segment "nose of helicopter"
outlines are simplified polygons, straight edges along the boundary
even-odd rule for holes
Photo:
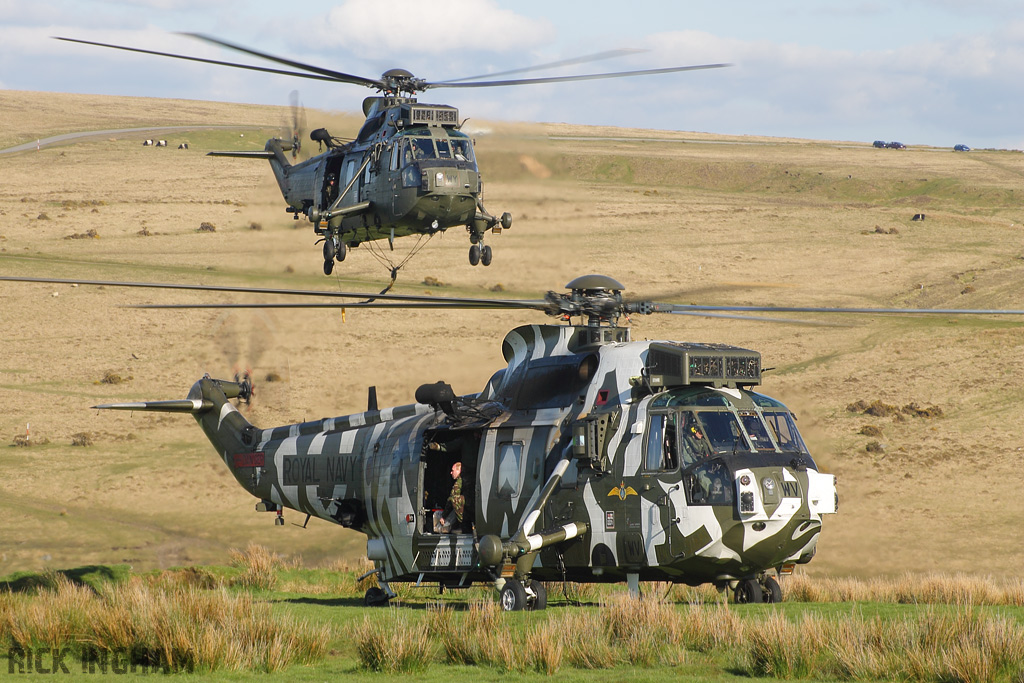
[[[747,558],[764,567],[773,567],[788,563],[806,563],[813,557],[822,523],[820,515],[835,512],[834,476],[822,474],[810,468],[803,469],[779,466],[742,469],[735,473],[736,493],[736,509],[742,525]]]
[[[421,172],[420,198],[416,203],[415,210],[426,218],[433,218],[442,227],[467,223],[475,215],[477,202],[476,197],[478,181],[470,171],[449,166],[434,166],[422,165]]]

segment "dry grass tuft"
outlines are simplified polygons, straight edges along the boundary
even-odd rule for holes
[[[61,575],[53,575],[52,584],[35,595],[8,593],[0,594],[0,637],[11,645],[23,648],[70,648],[83,657],[95,657],[99,652],[128,657],[132,664],[164,667],[171,670],[206,670],[230,669],[275,672],[293,664],[309,664],[324,658],[333,635],[331,627],[273,615],[268,605],[254,602],[248,595],[233,596],[221,589],[212,591],[174,583],[136,577],[129,581],[105,587],[100,593],[73,583]]]
[[[551,621],[546,621],[527,634],[526,643],[527,658],[533,670],[550,676],[556,674],[561,668],[566,649],[563,639],[563,631]]]
[[[107,370],[99,381],[100,384],[117,385],[125,383],[134,379],[132,376],[123,377],[119,374],[112,370]]]
[[[352,636],[360,663],[363,667],[372,671],[392,674],[397,673],[419,672],[427,668],[433,656],[433,647],[424,623],[418,624],[410,624],[406,613],[395,608],[376,610],[374,617],[366,616]]]
[[[83,233],[74,233],[63,238],[66,240],[98,239],[100,236],[95,229],[90,229]],[[41,218],[46,214],[41,214],[40,218]]]
[[[812,579],[802,575],[795,575],[785,579],[785,600],[795,602],[876,602],[906,604],[930,604],[1012,606],[1024,606],[1024,580],[1018,579],[997,582],[990,578],[969,576],[964,574],[923,576],[908,574],[893,579],[877,578],[866,581],[848,578],[822,578]]]
[[[78,447],[88,447],[94,445],[94,440],[92,435],[87,432],[78,432],[80,433],[73,434],[71,438],[71,445]]]
[[[284,567],[285,563],[282,557],[262,546],[250,544],[244,552],[232,549],[229,553],[232,566],[243,570],[241,574],[232,581],[233,585],[238,585],[249,589],[268,590],[275,588],[278,582],[278,570]]]

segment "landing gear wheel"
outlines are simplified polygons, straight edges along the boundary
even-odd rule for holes
[[[529,584],[530,590],[534,593],[535,597],[532,606],[529,607],[530,610],[535,611],[545,610],[547,605],[547,591],[541,582],[535,579],[531,579]]]
[[[523,584],[517,579],[511,578],[506,580],[504,585],[501,590],[499,598],[503,611],[521,611],[527,607],[527,595]]]
[[[336,253],[336,244],[334,238],[329,236],[324,239],[323,254],[325,262],[333,261]]]
[[[490,246],[483,246],[481,253],[480,261],[485,267],[490,265],[492,261],[492,251]]]
[[[503,230],[511,229],[510,228],[512,224],[512,216],[509,212],[504,212],[500,219],[500,224]]]
[[[736,604],[742,604],[759,603],[763,602],[763,592],[760,583],[755,579],[747,579],[739,582],[734,593],[734,600]]]
[[[479,264],[481,259],[481,249],[478,244],[474,244],[470,247],[469,254],[469,261],[472,266],[475,266]]]
[[[364,605],[370,607],[388,606],[390,598],[384,590],[378,587],[372,587],[366,591],[364,598]]]
[[[336,251],[335,260],[338,262],[343,262],[347,255],[347,246],[343,243],[339,243]]]
[[[782,592],[781,587],[778,582],[774,577],[766,576],[763,585],[762,583],[763,594],[762,601],[765,603],[778,603],[782,602]]]
[[[333,272],[334,266],[334,260],[324,260],[323,270],[325,275],[329,275]]]

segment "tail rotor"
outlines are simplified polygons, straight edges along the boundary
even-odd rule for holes
[[[236,367],[234,374],[234,382],[240,386],[239,393],[237,398],[239,407],[244,404],[247,408],[250,406],[254,397],[255,390],[252,375],[252,371],[249,367],[241,374]]]
[[[306,125],[305,111],[300,102],[299,98],[299,94],[297,90],[292,90],[289,97],[291,114],[290,123],[290,139],[292,144],[291,153],[293,161],[298,159],[299,154],[301,150],[301,143]]]

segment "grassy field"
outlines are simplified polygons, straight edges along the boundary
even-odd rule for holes
[[[483,295],[500,284],[505,296],[537,297],[583,273],[604,272],[627,284],[627,295],[699,303],[1022,308],[1024,155],[1007,151],[875,150],[866,143],[740,138],[704,134],[473,122],[490,211],[514,213],[514,228],[488,240],[495,252],[491,268],[467,266],[468,240],[457,230],[437,237],[400,272],[396,292]],[[188,417],[94,413],[88,406],[118,400],[180,398],[203,373],[229,377],[235,367],[253,367],[261,380],[249,420],[262,427],[362,410],[368,385],[376,385],[381,406],[411,403],[415,386],[444,379],[460,393],[476,392],[502,364],[499,340],[514,325],[545,321],[527,313],[432,312],[267,312],[147,311],[125,308],[134,304],[200,301],[195,294],[5,283],[0,289],[0,405],[0,514],[6,520],[0,572],[126,563],[139,570],[224,562],[224,549],[257,542],[314,566],[358,558],[365,550],[365,538],[326,524],[277,527],[230,478]],[[817,463],[839,477],[840,514],[828,520],[809,573],[817,578],[885,577],[940,571],[978,576],[1018,577],[1024,554],[1019,538],[1024,499],[1016,493],[1024,416],[1020,322],[987,319],[860,317],[812,327],[667,316],[633,319],[633,337],[726,343],[761,350],[767,368],[763,390],[794,408]],[[388,272],[361,246],[327,279],[309,223],[290,220],[265,162],[205,157],[210,149],[259,149],[287,116],[283,108],[4,91],[0,96],[7,145],[65,132],[149,125],[235,125],[237,129],[168,134],[170,149],[142,148],[143,133],[83,141],[0,157],[0,274],[380,291]],[[351,137],[359,122],[355,116],[310,111],[308,125]],[[414,242],[399,239],[392,259],[402,259]]]
[[[1024,669],[1024,583],[933,575],[922,592],[918,577],[871,581],[819,581],[799,575],[788,579],[788,599],[777,605],[726,605],[715,591],[643,584],[644,600],[630,600],[621,587],[550,584],[550,608],[543,612],[502,613],[490,591],[477,588],[448,593],[402,587],[393,608],[363,608],[359,564],[307,570],[255,546],[234,554],[231,566],[194,567],[136,574],[121,566],[88,567],[60,573],[24,573],[6,578],[0,595],[0,647],[6,648],[16,674],[27,660],[24,653],[44,651],[43,668],[50,668],[53,649],[65,651],[64,660],[72,677],[94,677],[105,663],[112,672],[130,676],[132,663],[139,678],[163,669],[220,680],[236,680],[260,673],[286,674],[289,680],[359,679],[394,680],[412,675],[423,680],[470,681],[558,677],[562,680],[676,680],[680,676],[710,681],[749,679],[960,681],[1019,681]]]

